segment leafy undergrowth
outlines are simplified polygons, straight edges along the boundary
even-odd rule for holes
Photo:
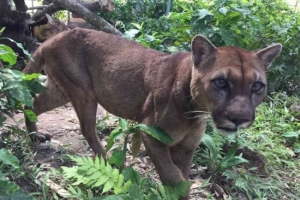
[[[300,121],[295,118],[295,114],[291,109],[291,105],[296,102],[300,102],[298,98],[290,98],[283,94],[279,93],[267,98],[269,99],[257,108],[256,119],[253,125],[249,128],[240,132],[236,135],[223,136],[217,133],[212,129],[208,129],[208,133],[212,135],[213,141],[207,142],[204,137],[204,145],[197,149],[195,156],[195,164],[206,165],[207,169],[203,177],[211,177],[212,183],[216,184],[222,188],[222,191],[212,189],[212,191],[218,195],[230,197],[234,199],[246,198],[247,199],[299,199],[300,195],[300,161],[299,157],[300,143]],[[247,158],[248,162],[247,164],[241,157]],[[235,147],[235,154],[232,153]]]
[[[207,128],[207,134],[204,138],[194,157],[194,167],[201,166],[207,169],[198,172],[206,181],[204,186],[212,192],[204,199],[216,199],[220,198],[235,199],[296,199],[300,196],[299,191],[300,175],[299,146],[299,122],[291,111],[289,106],[300,100],[296,98],[290,98],[281,93],[272,95],[268,100],[258,107],[255,122],[250,128],[240,132],[236,135],[224,136],[217,133],[211,128]],[[57,199],[61,198],[46,185],[47,179],[52,180],[67,190],[65,191],[74,198],[89,199],[174,199],[181,193],[175,193],[179,189],[161,185],[153,179],[146,178],[144,175],[130,167],[124,165],[124,163],[114,162],[114,156],[125,156],[119,153],[124,151],[124,146],[128,146],[126,151],[133,151],[129,148],[134,142],[137,131],[141,128],[137,124],[110,116],[98,122],[98,129],[111,132],[108,140],[114,143],[109,145],[112,153],[109,158],[110,163],[104,163],[99,158],[95,160],[87,157],[77,157],[69,156],[61,159],[67,160],[71,158],[74,166],[69,168],[65,167],[61,170],[46,169],[41,166],[36,165],[18,149],[14,149],[19,145],[32,157],[34,156],[26,146],[26,138],[24,133],[15,131],[6,144],[15,144],[5,146],[11,152],[19,156],[20,164],[13,158],[12,164],[2,160],[2,171],[7,178],[0,184],[6,188],[12,188],[11,197],[16,197],[23,192],[12,183],[18,183],[19,178],[24,178],[36,187],[35,198],[40,199]],[[110,126],[105,121],[112,118],[117,122]],[[132,142],[124,145],[124,140],[129,135]],[[188,186],[185,182],[178,188],[184,188]],[[45,176],[45,171],[53,171]],[[44,176],[44,182],[39,178]],[[22,144],[15,143],[22,140]],[[104,184],[103,180],[107,180]]]

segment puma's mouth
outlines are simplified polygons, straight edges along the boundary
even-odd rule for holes
[[[234,133],[236,133],[237,132],[237,128],[233,128],[221,127],[217,127],[218,130],[227,134]]]

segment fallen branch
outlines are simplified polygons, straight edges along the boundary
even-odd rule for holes
[[[45,179],[44,177],[40,177],[39,180],[44,183],[45,183],[46,187],[47,186],[53,191],[61,197],[66,198],[69,200],[74,200],[76,199],[67,198],[67,197],[72,195],[72,194],[68,192],[68,191],[64,189],[59,185],[55,183],[49,179]]]

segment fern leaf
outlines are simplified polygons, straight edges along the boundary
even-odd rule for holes
[[[111,177],[114,183],[117,183],[119,176],[119,170],[117,169],[113,169]]]
[[[94,162],[91,157],[87,157],[87,162],[91,165],[89,166],[94,166]]]
[[[77,178],[77,181],[71,184],[74,185],[78,185],[84,182],[88,181],[88,179],[82,176],[81,177],[79,176],[75,177]]]
[[[123,192],[122,188],[114,187],[113,190],[114,190],[114,194],[119,195],[117,194],[123,193]]]
[[[104,161],[103,157],[96,157],[94,162],[90,157],[81,157],[83,158],[75,157],[69,157],[78,164],[81,163],[82,165],[70,168],[62,167],[64,177],[69,179],[73,179],[77,180],[71,185],[83,185],[87,187],[91,187],[93,188],[98,187],[102,187],[102,193],[106,193],[113,189],[114,194],[119,194],[128,192],[132,185],[131,179],[124,184],[124,175],[120,174],[119,169],[113,169],[112,166]]]
[[[93,187],[98,187],[102,185],[109,180],[109,177],[105,175],[104,175],[91,187],[95,188]]]
[[[89,176],[87,177],[90,179],[98,179],[104,174],[99,170],[95,172]]]
[[[102,172],[98,170],[99,171],[97,171],[86,178],[89,180],[86,184],[89,186],[91,186],[95,184],[103,175],[103,174]]]
[[[88,171],[89,171],[89,169],[93,166],[88,164],[90,163],[85,163],[87,164],[81,165],[78,169],[78,171],[80,171],[84,173]]]
[[[104,186],[102,193],[102,194],[108,191],[113,188],[114,184],[115,183],[111,180],[109,180],[109,182],[108,180]]]
[[[70,168],[66,167],[62,167],[64,176],[67,178],[70,178],[68,179],[76,177],[78,169],[78,168],[79,167],[75,166]]]
[[[93,167],[91,168],[87,171],[85,173],[86,176],[91,175],[99,171],[101,171],[97,168]]]
[[[101,157],[100,160],[100,165],[99,169],[103,172],[104,172],[106,168],[105,163],[105,161],[103,157]]]
[[[112,172],[112,168],[110,164],[107,163],[106,170],[106,174],[110,176],[111,176]]]
[[[124,177],[121,173],[118,178],[118,180],[116,184],[116,187],[120,188],[123,184],[124,182]]]
[[[81,157],[68,155],[71,160],[75,162],[76,162],[77,165],[84,165],[85,162],[84,157]]]
[[[129,180],[124,184],[123,189],[123,191],[126,193],[129,191],[132,185],[132,181],[130,180]]]
[[[96,156],[95,158],[95,162],[94,167],[97,169],[101,168],[100,167],[100,161],[99,156]]]

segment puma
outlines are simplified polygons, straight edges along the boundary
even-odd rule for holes
[[[98,31],[76,28],[58,34],[50,38],[41,45],[33,55],[34,61],[30,61],[24,70],[25,73],[36,73],[44,69],[48,76],[45,86],[48,88],[34,99],[34,111],[37,115],[71,102],[78,116],[82,133],[95,153],[103,156],[107,153],[95,134],[96,112],[98,103],[109,112],[117,116],[164,129],[174,139],[171,144],[165,145],[146,134],[142,133],[142,138],[148,154],[153,162],[163,183],[171,185],[188,179],[194,151],[199,144],[206,127],[206,116],[210,115],[217,129],[224,133],[232,133],[250,126],[253,122],[256,108],[262,101],[266,94],[267,87],[266,72],[271,63],[280,52],[282,47],[279,43],[257,51],[249,51],[236,47],[216,47],[207,39],[200,35],[195,36],[191,43],[191,52],[180,52],[172,54],[166,54],[145,47],[135,42],[113,35]],[[26,125],[29,132],[37,131],[36,124],[26,119]],[[188,199],[187,195],[180,199]]]

